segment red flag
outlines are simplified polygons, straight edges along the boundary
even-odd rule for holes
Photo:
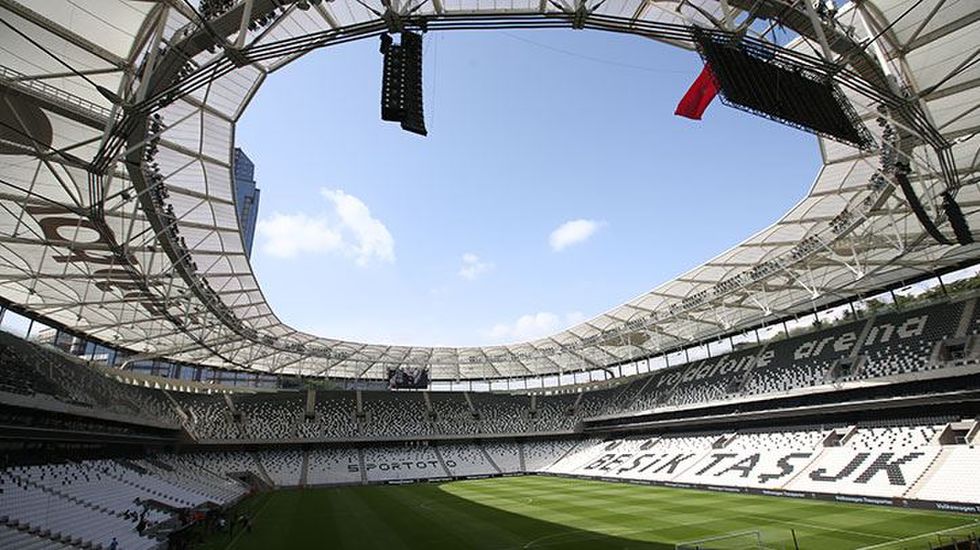
[[[675,114],[681,116],[696,120],[700,120],[704,112],[718,92],[718,87],[708,65],[706,64],[700,74],[683,97],[675,110]]]

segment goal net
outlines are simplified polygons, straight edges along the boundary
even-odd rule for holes
[[[676,545],[676,550],[759,550],[768,548],[764,543],[760,531],[756,530],[749,530],[723,534],[711,537],[683,542]]]

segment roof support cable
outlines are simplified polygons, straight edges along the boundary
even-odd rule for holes
[[[924,0],[917,0],[917,1],[872,37],[856,50],[852,50],[842,57],[838,66],[843,67],[846,61],[858,55],[863,54],[866,49],[877,41],[882,36],[916,8],[923,3]]]
[[[969,69],[980,61],[980,50],[977,50],[958,67],[953,70],[937,83],[930,87],[920,93],[920,97],[927,97],[953,78]]]
[[[0,120],[0,126],[5,128],[25,137],[32,142],[44,152],[48,156],[58,156],[69,163],[86,169],[89,167],[89,163],[67,152],[69,150],[78,146],[78,144],[72,144],[63,148],[57,149],[52,148],[49,144],[45,143],[21,129]]]
[[[0,23],[6,26],[34,46],[66,68],[73,74],[79,77],[92,86],[101,95],[111,103],[118,105],[122,105],[123,101],[118,95],[104,87],[96,83],[83,72],[78,70],[59,56],[49,50],[37,41],[16,27],[11,23],[4,19],[0,19]]]

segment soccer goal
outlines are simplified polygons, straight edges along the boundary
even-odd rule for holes
[[[683,542],[676,545],[676,550],[759,550],[768,548],[764,543],[761,532],[757,530],[748,530],[719,535],[707,538]]]

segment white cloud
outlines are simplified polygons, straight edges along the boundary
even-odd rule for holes
[[[339,250],[342,246],[343,240],[340,234],[329,226],[326,219],[318,218],[311,218],[302,213],[289,215],[276,212],[269,218],[260,220],[256,227],[257,233],[265,239],[262,249],[267,254],[281,258],[292,258],[303,252],[315,253]]]
[[[493,263],[482,261],[478,255],[471,253],[465,253],[462,257],[462,264],[458,272],[459,277],[469,280],[473,280],[493,268]]]
[[[549,312],[540,312],[536,313],[523,315],[511,323],[499,323],[483,333],[484,337],[492,343],[513,342],[530,340],[551,335],[561,330],[575,325],[585,320],[585,316],[580,312],[572,312],[562,316]]]
[[[582,219],[577,219],[565,222],[552,231],[549,237],[549,244],[554,251],[561,251],[569,246],[583,242],[590,238],[594,233],[604,225],[604,222],[599,222],[594,220]]]
[[[390,262],[394,261],[394,239],[384,224],[372,216],[368,207],[359,199],[340,190],[321,189],[321,195],[333,203],[336,214],[339,218],[341,226],[349,230],[353,235],[356,241],[354,246],[358,264],[363,265],[373,257],[383,261]]]
[[[394,261],[394,239],[383,223],[372,216],[369,208],[360,199],[341,190],[321,189],[320,193],[330,204],[331,208],[329,212],[313,216],[302,213],[292,214],[273,213],[271,217],[258,221],[256,231],[264,240],[262,251],[270,255],[281,258],[292,258],[302,253],[322,253],[339,252],[353,258],[358,265],[365,265],[374,260],[390,263]]]

